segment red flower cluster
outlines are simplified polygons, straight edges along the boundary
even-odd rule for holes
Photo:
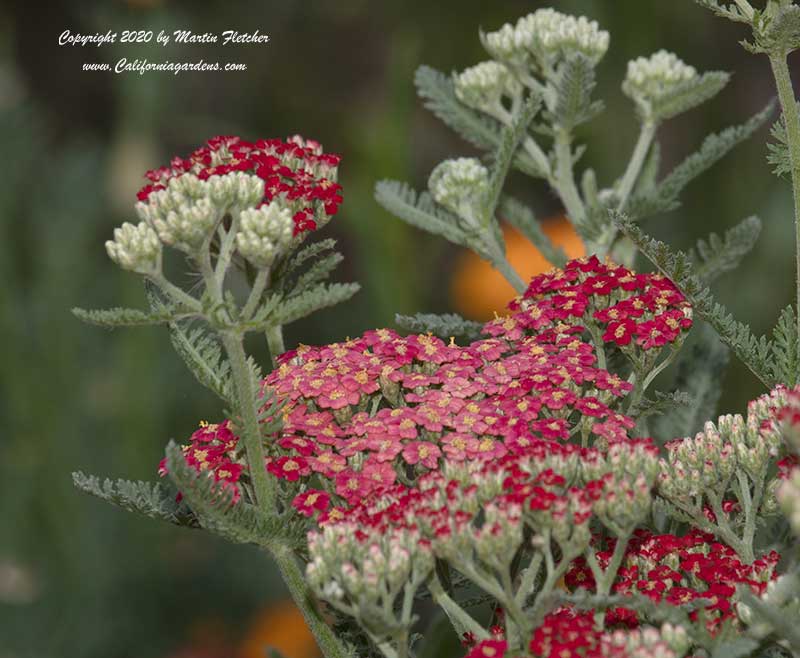
[[[232,489],[233,494],[233,500],[238,501],[240,497],[240,491],[237,485],[246,466],[243,458],[237,456],[237,449],[239,437],[234,434],[230,427],[228,420],[218,424],[200,423],[200,428],[191,435],[188,445],[181,446],[187,464],[199,472],[211,474],[216,482],[221,483],[223,487]],[[167,473],[166,458],[160,462],[158,472],[163,478]]]
[[[139,201],[146,201],[151,193],[165,188],[169,180],[188,173],[194,174],[202,180],[235,172],[250,173],[264,180],[264,204],[283,194],[294,210],[295,235],[318,228],[316,217],[330,217],[336,214],[342,201],[341,186],[335,182],[340,156],[322,153],[322,147],[318,142],[295,135],[286,140],[272,139],[249,142],[233,136],[222,136],[213,138],[186,158],[176,157],[166,166],[146,172],[146,177],[150,182],[137,193]]]
[[[556,269],[535,277],[524,294],[508,306],[515,313],[507,318],[499,318],[488,325],[487,330],[490,334],[515,339],[530,331],[539,332],[544,327],[561,322],[583,327],[595,326],[605,342],[610,342],[622,347],[634,344],[645,350],[660,348],[679,339],[692,325],[690,306],[683,296],[668,279],[658,274],[637,274],[622,266],[601,263],[596,256],[570,261],[562,270]]]
[[[775,577],[774,572],[780,556],[774,551],[749,565],[743,563],[732,549],[716,540],[712,535],[693,530],[681,537],[673,535],[657,535],[645,530],[638,530],[630,541],[612,590],[618,594],[637,592],[657,602],[663,601],[675,605],[682,605],[698,599],[710,599],[710,604],[705,607],[707,628],[712,632],[725,620],[735,616],[731,601],[738,585],[748,585],[755,594],[764,594],[769,581]],[[591,590],[595,587],[594,578],[584,559],[578,559],[565,578],[567,586],[572,590],[583,588]],[[634,612],[623,607],[609,612],[607,623],[634,626],[639,623]],[[610,539],[605,550],[597,552],[598,563],[605,568],[611,558],[615,541]],[[691,613],[693,619],[697,619],[697,610]]]

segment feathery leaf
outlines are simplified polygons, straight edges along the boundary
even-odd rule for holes
[[[723,238],[713,233],[705,240],[699,240],[695,250],[690,251],[689,255],[696,264],[694,273],[705,282],[710,283],[723,273],[732,270],[737,267],[743,257],[752,250],[760,234],[762,223],[758,217],[751,216],[725,232]]]
[[[482,336],[482,323],[467,320],[456,314],[424,314],[420,313],[412,316],[396,315],[395,322],[404,330],[415,333],[431,333],[441,338],[446,339],[453,337],[461,337],[471,341],[477,340]]]
[[[183,326],[179,323],[171,323],[170,328],[170,335],[173,346],[197,381],[217,395],[221,399],[232,406],[234,398],[230,382],[230,364],[223,358],[222,349],[216,337],[200,327]]]
[[[154,312],[147,312],[136,309],[118,307],[109,309],[95,310],[89,310],[78,308],[73,308],[72,313],[81,320],[87,323],[107,328],[158,325],[168,324],[177,320],[192,316],[194,313],[190,311],[183,311],[167,308]]]
[[[162,484],[139,481],[101,479],[94,475],[87,475],[79,471],[72,474],[74,484],[79,490],[111,503],[126,510],[185,527],[199,527],[198,520],[184,504],[176,502],[175,491],[168,491]]]
[[[673,253],[666,244],[648,237],[633,222],[616,213],[614,220],[617,226],[655,266],[677,286],[691,304],[696,315],[711,325],[723,341],[765,386],[771,388],[775,382],[771,373],[770,354],[770,345],[765,337],[756,338],[747,326],[735,320],[721,304],[715,302],[710,291],[694,273],[688,256],[679,251]]]

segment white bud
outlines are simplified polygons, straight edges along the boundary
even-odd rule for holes
[[[698,74],[695,68],[686,64],[674,54],[664,50],[660,50],[648,58],[641,57],[629,62],[627,75],[622,87],[624,93],[646,109],[654,102],[664,99],[675,92],[678,87],[698,78]]]
[[[203,244],[215,227],[220,218],[220,213],[216,206],[207,198],[202,198],[190,204],[185,204],[167,212],[165,216],[157,218],[153,221],[153,225],[161,241],[165,244],[189,253],[193,253]]]
[[[125,223],[114,231],[114,241],[106,241],[106,247],[109,257],[122,268],[147,275],[159,272],[161,265],[161,244],[154,230],[142,221],[137,225]]]
[[[476,210],[483,203],[488,192],[489,180],[488,170],[475,158],[460,158],[442,162],[432,171],[428,184],[430,192],[435,201],[460,217],[472,223],[477,223]]]
[[[293,236],[294,224],[290,210],[282,206],[279,202],[274,202],[257,209],[242,210],[240,217],[240,230],[236,237],[238,248],[242,255],[259,268],[267,268],[272,264],[278,255],[286,250],[292,241]]]
[[[498,117],[507,114],[502,102],[505,95],[514,98],[521,96],[522,87],[506,66],[494,61],[486,61],[465,70],[454,78],[455,93],[459,100],[468,106]]]

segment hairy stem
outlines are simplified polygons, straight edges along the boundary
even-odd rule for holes
[[[152,276],[148,278],[156,285],[169,297],[175,302],[195,311],[200,311],[202,307],[199,301],[166,279],[162,273],[157,276]]]
[[[494,266],[512,286],[518,294],[524,293],[527,287],[525,282],[511,265],[504,255],[493,262]]]
[[[272,554],[278,566],[280,572],[290,592],[295,604],[301,612],[319,647],[325,658],[346,658],[349,654],[335,634],[333,630],[325,621],[319,611],[295,557],[290,549],[284,546],[280,546],[272,549]]]
[[[250,370],[247,363],[241,335],[225,332],[221,336],[230,364],[236,395],[238,411],[243,423],[242,433],[249,467],[249,474],[253,484],[257,505],[268,514],[275,514],[275,484],[266,472],[264,447],[258,420],[256,407],[257,403]]]
[[[282,327],[281,325],[278,325],[267,328],[266,332],[266,338],[267,340],[273,367],[276,366],[277,357],[285,351]]]
[[[571,138],[568,132],[562,129],[557,129],[555,137],[556,169],[556,190],[561,198],[570,220],[578,227],[585,223],[585,209],[574,179],[571,144]]]
[[[791,173],[795,214],[796,254],[796,291],[797,329],[800,334],[800,117],[790,75],[786,53],[770,55],[771,65],[775,79],[785,122],[788,147],[791,164]]]
[[[656,133],[657,125],[652,121],[646,120],[642,125],[639,137],[631,158],[620,185],[619,196],[620,200],[617,208],[618,212],[623,212],[638,179]]]
[[[259,304],[262,295],[268,283],[269,273],[269,269],[263,269],[258,272],[255,278],[249,297],[242,311],[242,319],[249,320]]]

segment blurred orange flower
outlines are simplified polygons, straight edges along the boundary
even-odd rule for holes
[[[451,293],[455,310],[466,317],[477,320],[487,320],[492,318],[495,312],[503,313],[506,305],[516,294],[513,288],[497,270],[471,251],[465,251],[457,261],[451,285]],[[521,233],[512,227],[504,226],[503,231],[506,244],[507,257],[512,266],[525,281],[554,267]],[[559,217],[542,222],[543,231],[555,246],[561,247],[569,259],[585,256],[585,247],[567,218]]]
[[[238,653],[236,658],[264,658],[266,648],[271,647],[276,649],[286,658],[317,658],[321,655],[300,611],[289,601],[283,601],[270,606],[258,613],[252,622]]]

